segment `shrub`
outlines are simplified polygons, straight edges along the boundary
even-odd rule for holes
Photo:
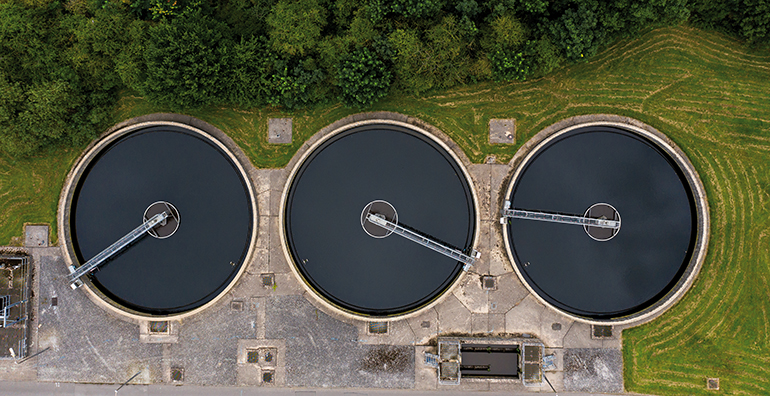
[[[338,83],[341,90],[341,101],[346,105],[352,107],[367,107],[386,95],[391,84],[392,76],[385,62],[366,47],[355,51],[341,61],[338,71]]]
[[[312,104],[320,102],[324,97],[324,90],[320,85],[324,78],[324,73],[319,69],[312,67],[308,67],[310,62],[303,62],[296,60],[277,60],[274,74],[272,74],[267,85],[267,90],[268,94],[267,99],[268,103],[275,106],[281,106],[291,109],[306,107]]]
[[[490,55],[490,60],[492,64],[494,77],[498,81],[510,81],[517,80],[524,81],[530,74],[530,69],[529,65],[526,61],[524,53],[513,51],[508,51],[500,48]]]
[[[144,54],[146,69],[146,79],[142,85],[141,90],[150,100],[170,106],[174,109],[194,108],[220,101],[228,70],[228,57],[233,45],[225,33],[226,26],[197,11],[176,18],[168,23],[161,23],[149,29],[149,39]]]

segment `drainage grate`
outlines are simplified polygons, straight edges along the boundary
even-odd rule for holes
[[[169,322],[167,321],[150,321],[149,324],[149,332],[155,334],[167,334],[169,331]]]
[[[260,365],[263,367],[275,367],[278,356],[278,348],[261,348],[257,351],[259,351],[260,361]]]
[[[184,369],[180,367],[173,367],[175,368],[171,368],[171,372],[170,375],[172,382],[182,382],[184,378]]]
[[[58,306],[58,297],[52,297],[51,302],[51,306],[54,307]]]
[[[259,352],[256,350],[248,350],[247,353],[247,363],[255,364],[259,363]]]
[[[368,332],[371,334],[387,334],[388,332],[388,322],[369,322],[368,325]]]
[[[611,338],[612,336],[612,326],[606,325],[592,325],[592,337],[595,338]]]
[[[242,311],[243,309],[243,301],[238,300],[235,300],[231,301],[231,309],[235,311]]]
[[[275,283],[275,275],[272,273],[263,273],[265,274],[261,274],[262,284],[265,287],[273,287]]]
[[[710,390],[719,390],[719,378],[707,378],[707,389]]]
[[[274,371],[272,370],[263,370],[262,373],[262,381],[263,383],[272,384],[274,381]]]
[[[484,290],[496,290],[497,287],[496,282],[496,278],[493,276],[483,276],[482,279],[482,286]]]

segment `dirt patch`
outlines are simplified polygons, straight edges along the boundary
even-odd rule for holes
[[[374,373],[399,373],[412,368],[411,361],[414,357],[409,348],[402,346],[391,346],[383,345],[370,350],[365,355],[361,363],[361,368],[366,371]]]

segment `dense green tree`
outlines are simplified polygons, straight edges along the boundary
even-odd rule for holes
[[[526,28],[514,14],[513,12],[508,12],[492,18],[484,32],[484,37],[481,41],[482,47],[489,52],[493,52],[497,49],[516,49],[524,43],[528,35]]]
[[[737,9],[738,15],[739,34],[750,41],[757,42],[770,36],[770,0],[743,0],[741,6]]]
[[[444,0],[389,0],[390,11],[407,18],[428,18],[435,17],[440,12],[446,1]]]
[[[104,89],[118,88],[123,85],[120,77],[116,72],[116,54],[120,53],[130,45],[130,37],[127,33],[133,21],[131,17],[125,13],[113,12],[103,9],[96,9],[93,15],[74,14],[65,16],[62,21],[62,25],[70,34],[70,46],[64,49],[64,54],[70,63],[80,74],[89,76],[83,83],[90,85],[97,85]]]
[[[354,43],[360,46],[365,46],[370,44],[377,38],[381,37],[381,34],[370,17],[366,8],[362,8],[357,11],[349,26],[348,35]]]
[[[218,0],[213,10],[215,19],[219,20],[228,24],[231,28],[236,41],[241,37],[248,39],[253,36],[267,36],[268,28],[266,20],[277,0]]]
[[[0,71],[0,149],[10,153],[26,155],[45,145],[57,143],[80,143],[95,136],[104,125],[115,98],[117,79],[110,75],[109,65],[104,66],[97,59],[92,66],[84,66],[89,61],[81,59],[77,51],[72,52],[72,42],[79,40],[72,33],[67,23],[62,23],[62,6],[56,2],[37,7],[29,7],[18,4],[2,3],[0,7]]]
[[[535,40],[530,40],[525,47],[524,52],[531,62],[531,67],[530,72],[535,75],[544,75],[563,65],[565,60],[558,48],[547,35],[545,35],[540,38]]]
[[[386,95],[391,84],[392,76],[385,61],[379,58],[375,52],[366,48],[362,48],[353,52],[343,59],[339,68],[337,80],[341,91],[341,101],[346,105],[352,107],[367,107],[382,97]]]
[[[596,2],[585,2],[580,4],[575,8],[569,8],[557,19],[548,24],[549,31],[554,38],[556,43],[560,46],[568,58],[572,60],[578,60],[595,55],[603,41],[606,33],[598,24],[597,10],[598,6]]]
[[[615,0],[613,1],[600,3],[596,11],[599,21],[598,23],[609,36],[621,35],[626,36],[632,35],[644,27],[677,24],[687,20],[690,14],[687,4],[687,0]]]
[[[161,23],[149,29],[149,35],[144,54],[146,79],[141,83],[141,92],[155,102],[166,104],[175,109],[193,108],[222,101],[228,73],[228,62],[234,45],[228,36],[227,26],[197,11],[180,16],[167,23]]]
[[[419,94],[432,89],[451,87],[474,78],[475,62],[471,52],[472,42],[462,34],[456,18],[452,15],[448,15],[422,35],[416,29],[397,29],[388,36],[389,45],[394,50],[394,70],[397,77],[400,89],[415,94]]]
[[[280,60],[275,61],[274,73],[270,77],[267,87],[267,100],[271,105],[284,107],[291,109],[306,107],[325,99],[330,90],[322,85],[325,76],[322,70],[317,67],[313,59],[296,59]]]
[[[226,100],[241,107],[253,107],[265,104],[268,96],[269,77],[275,62],[275,56],[268,51],[266,40],[262,38],[252,37],[248,40],[243,38],[234,47],[231,53],[230,64],[230,76],[227,78]]]
[[[770,0],[479,0],[71,0],[0,0],[0,148],[27,154],[46,144],[90,139],[105,126],[120,90],[127,87],[139,92],[152,102],[179,109],[219,103],[249,107],[267,104],[293,109],[339,98],[348,106],[363,107],[371,105],[393,88],[416,95],[465,83],[485,80],[512,81],[543,75],[567,63],[591,57],[606,43],[621,36],[632,37],[644,28],[689,22],[702,27],[715,28],[756,43],[764,43],[770,35]]]
[[[502,49],[497,49],[490,57],[492,62],[494,75],[497,81],[502,81],[525,80],[530,74],[530,69],[529,62],[526,61],[524,52],[506,51]]]
[[[275,52],[287,56],[303,56],[315,48],[321,36],[321,31],[326,25],[327,11],[315,0],[280,0],[273,7],[266,20],[269,27],[269,35],[272,48]]]
[[[146,67],[144,57],[144,53],[149,37],[149,31],[150,23],[142,20],[133,20],[126,28],[125,35],[127,42],[125,46],[113,55],[115,64],[115,70],[124,85],[136,91],[143,92],[143,85],[146,79]]]

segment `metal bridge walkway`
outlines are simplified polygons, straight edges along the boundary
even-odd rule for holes
[[[570,224],[604,228],[619,229],[621,224],[620,221],[606,219],[592,218],[581,216],[575,216],[544,212],[538,212],[515,209],[510,209],[510,202],[506,201],[501,222],[504,222],[505,218],[513,218],[526,219],[550,222]]]
[[[104,262],[124,248],[145,234],[145,233],[166,220],[169,215],[165,211],[155,215],[102,251],[79,267],[70,266],[70,273],[69,278],[71,287],[75,289],[83,285],[79,278],[92,271]]]
[[[372,213],[368,213],[365,218],[372,223],[428,248],[465,264],[464,270],[467,270],[475,261],[481,254],[474,250],[471,256],[465,254],[460,250],[443,245],[429,238],[425,237],[377,215]]]

